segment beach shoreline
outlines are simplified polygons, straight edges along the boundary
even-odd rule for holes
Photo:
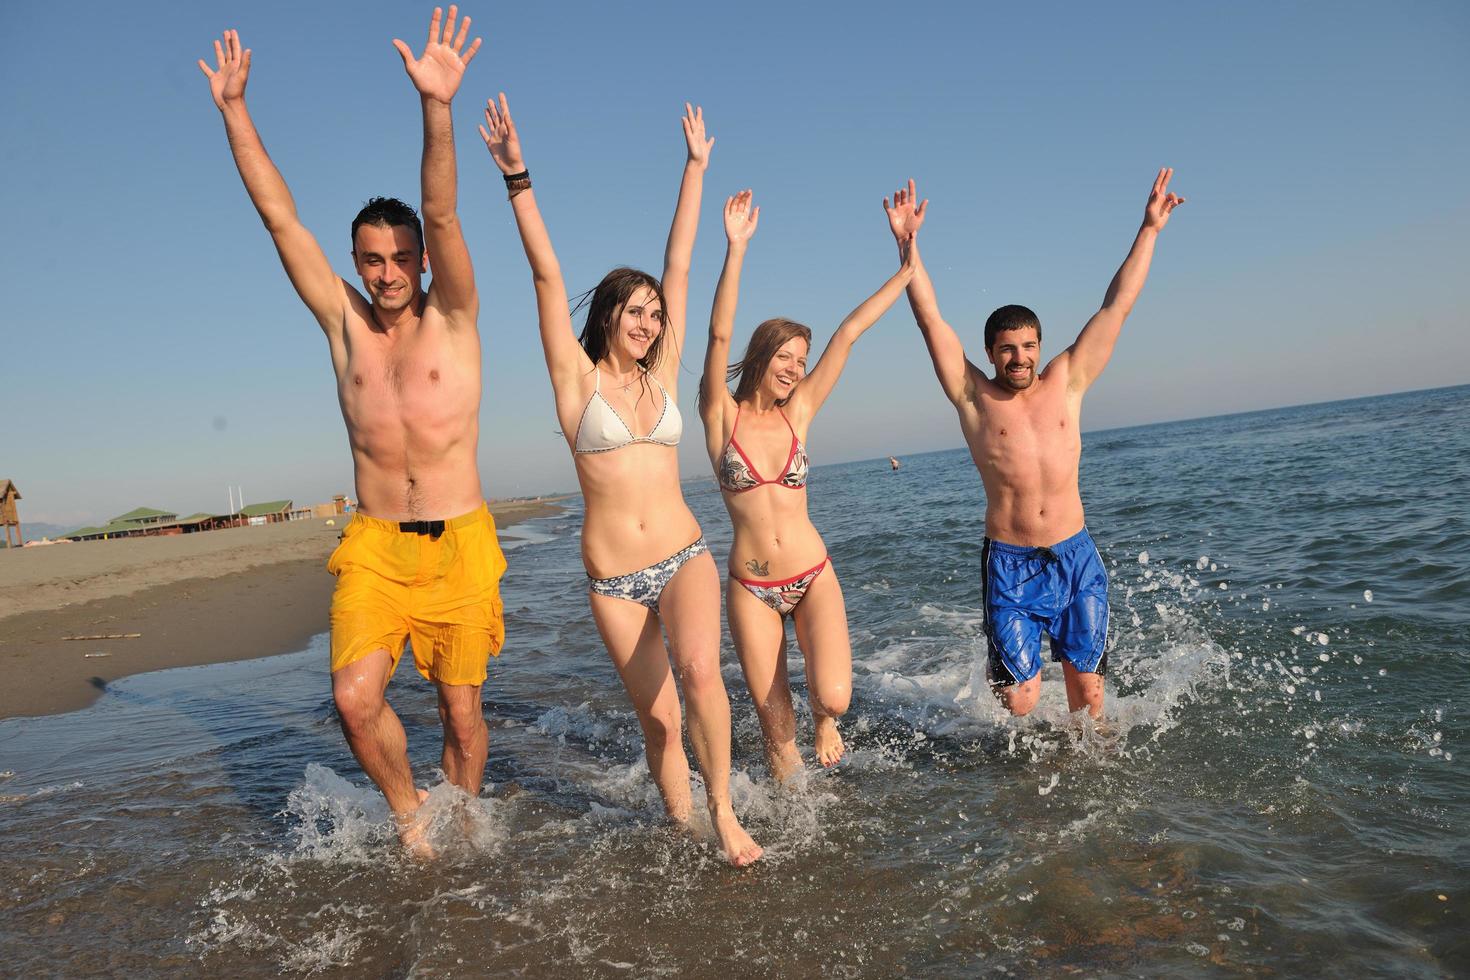
[[[0,553],[0,666],[7,681],[0,689],[0,719],[77,711],[93,703],[113,680],[156,670],[272,656],[302,650],[313,635],[327,631],[330,601],[335,582],[324,566],[348,517],[337,517],[332,524],[316,519],[195,534],[65,544]],[[499,529],[561,511],[560,498],[489,503]]]

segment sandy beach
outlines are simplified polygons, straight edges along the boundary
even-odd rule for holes
[[[88,542],[0,551],[0,667],[6,680],[0,687],[0,718],[51,714],[89,706],[113,679],[149,671],[270,656],[302,649],[312,635],[325,631],[334,580],[323,567],[347,518],[336,518],[332,526],[320,519],[185,535]],[[498,527],[503,530],[518,522],[554,513],[560,506],[549,500],[491,502]],[[66,637],[135,634],[139,637],[70,641]]]

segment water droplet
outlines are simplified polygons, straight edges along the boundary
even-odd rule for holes
[[[1371,589],[1367,589],[1369,590],[1364,590],[1363,595],[1364,601],[1370,603],[1373,601],[1373,593]]]
[[[1147,565],[1149,562],[1149,554],[1146,550],[1140,552],[1137,560],[1140,565]]]

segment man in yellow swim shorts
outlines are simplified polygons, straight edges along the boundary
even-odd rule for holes
[[[506,565],[483,497],[476,464],[481,375],[477,289],[457,216],[457,180],[450,103],[481,40],[467,44],[469,17],[456,26],[457,9],[451,5],[445,22],[436,8],[421,57],[400,40],[393,42],[420,97],[423,117],[422,222],[410,206],[391,198],[372,198],[352,223],[352,259],[363,291],[336,275],[320,246],[299,220],[292,196],[262,143],[244,103],[251,57],[234,30],[215,43],[215,66],[200,61],[226,129],[235,163],[294,287],[325,333],[353,458],[359,512],[348,525],[328,567],[339,579],[331,611],[333,696],[347,740],[360,765],[385,795],[404,844],[413,852],[429,852],[407,752],[405,730],[384,697],[388,683],[408,641],[419,673],[436,685],[444,731],[443,768],[448,778],[472,795],[479,794],[489,739],[479,696],[489,655],[498,653],[504,636],[498,582]],[[432,255],[434,275],[427,292],[421,283]],[[369,137],[357,152],[375,153]]]

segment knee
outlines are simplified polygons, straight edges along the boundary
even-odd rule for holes
[[[849,709],[852,692],[846,686],[813,692],[812,705],[815,713],[828,717],[837,718],[843,715]]]
[[[708,662],[701,660],[689,663],[681,667],[679,674],[681,687],[686,698],[700,700],[713,695],[723,696],[725,692],[723,679],[720,673],[717,658],[710,658]]]
[[[443,714],[445,737],[451,744],[462,747],[472,747],[486,736],[486,730],[481,705],[477,699],[472,702],[453,705]]]
[[[349,731],[359,731],[370,725],[381,711],[385,703],[382,694],[368,685],[361,683],[334,684],[333,691],[334,701],[342,726]]]
[[[647,712],[640,712],[639,719],[646,741],[649,745],[666,747],[680,744],[682,740],[682,729],[680,713],[676,710],[655,709]]]
[[[1039,681],[1034,679],[1019,685],[995,688],[997,696],[1013,716],[1020,717],[1028,715],[1036,706],[1039,700]]]

